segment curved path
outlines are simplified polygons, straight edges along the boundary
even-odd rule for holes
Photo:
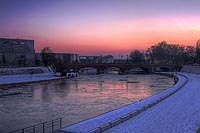
[[[178,74],[179,81],[172,87],[162,92],[147,98],[143,100],[101,115],[64,128],[59,130],[60,133],[80,133],[78,132],[86,133],[90,132],[91,133],[99,133],[103,132],[110,133],[133,133],[154,132],[158,133],[163,132],[169,133],[174,132],[196,132],[196,131],[200,125],[200,75],[184,74]]]
[[[200,126],[200,75],[190,74],[184,74],[188,79],[188,83],[181,89],[177,92],[171,96],[167,98],[158,104],[141,113],[134,117],[104,132],[109,133],[145,133],[143,132],[150,133],[195,133]]]

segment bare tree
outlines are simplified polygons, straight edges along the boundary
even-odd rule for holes
[[[129,56],[131,59],[133,63],[139,63],[144,61],[144,57],[143,53],[138,50],[135,50],[131,52]]]
[[[44,47],[41,51],[42,62],[43,62],[46,67],[48,64],[52,64],[54,61],[54,55],[52,50],[48,47]]]

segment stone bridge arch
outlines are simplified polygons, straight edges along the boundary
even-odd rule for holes
[[[115,73],[119,72],[117,73],[122,73],[122,70],[118,67],[112,66],[110,67],[105,67],[100,70],[104,73],[110,73],[108,72],[112,73],[113,70],[113,73],[117,72]]]
[[[128,68],[127,73],[133,74],[138,73],[146,73],[146,70],[145,70],[140,67],[134,67],[129,69]]]
[[[118,68],[120,69],[120,73],[126,73],[130,70],[134,68],[138,68],[137,67],[142,69],[145,73],[154,72],[158,70],[159,68],[159,71],[175,71],[180,69],[180,66],[175,65],[163,64],[150,64],[146,63],[140,64],[134,64],[130,63],[122,64],[118,64],[112,63],[114,64],[70,64],[63,66],[63,69],[67,71],[70,71],[68,70],[72,69],[77,72],[82,68],[91,67],[97,69],[97,74],[103,73],[103,70],[107,68],[114,67]]]
[[[121,67],[122,72],[127,73],[129,73],[132,69],[136,69],[141,70],[141,72],[145,73],[149,73],[151,71],[151,67],[144,66],[136,65],[128,65],[125,67]]]
[[[83,68],[80,67],[77,71],[81,74],[97,74],[98,73],[98,69],[94,67],[81,67]]]

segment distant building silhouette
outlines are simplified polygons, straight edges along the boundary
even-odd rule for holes
[[[105,63],[109,63],[107,64],[111,63],[114,63],[114,57],[111,55],[106,55],[105,57],[104,55],[102,62]]]
[[[53,53],[55,54],[55,58],[58,59],[62,59],[60,60],[64,63],[72,64],[70,63],[78,63],[79,61],[79,55],[78,54],[70,53]]]
[[[34,41],[34,40],[16,39],[4,38],[0,38],[0,64],[3,65],[8,65],[27,66],[34,65],[35,59]]]
[[[81,56],[79,57],[80,63],[87,64],[97,64],[102,63],[102,56]]]
[[[127,63],[129,61],[126,59],[121,59],[117,58],[116,60],[115,58],[113,63]]]
[[[79,61],[79,55],[78,54],[70,53],[53,53],[55,60],[56,61],[60,61],[65,64],[78,63]],[[41,53],[36,53],[35,56],[37,62],[41,62],[38,64],[41,64],[42,60],[42,58]],[[56,62],[52,62],[50,63],[54,63]]]
[[[80,63],[89,64],[103,64],[101,63],[106,64],[113,63],[114,61],[114,57],[112,55],[108,55],[104,56],[100,55],[101,56],[81,56],[79,57]]]

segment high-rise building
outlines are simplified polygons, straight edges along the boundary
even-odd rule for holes
[[[27,66],[34,65],[35,59],[34,41],[34,40],[16,39],[4,38],[0,38],[0,65],[16,65]]]

